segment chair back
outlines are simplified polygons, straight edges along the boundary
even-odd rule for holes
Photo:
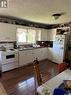
[[[37,81],[38,85],[38,86],[42,85],[42,79],[40,70],[39,66],[39,62],[37,58],[35,58],[37,59],[33,61],[33,63],[34,75]]]

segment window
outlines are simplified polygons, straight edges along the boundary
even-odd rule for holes
[[[28,43],[35,43],[36,41],[36,31],[31,29],[28,29],[27,40]]]
[[[25,29],[17,29],[17,42],[20,43],[26,43],[27,41],[26,36],[27,38],[27,30]]]
[[[35,41],[40,39],[40,34],[42,33],[38,33],[42,31],[39,31],[35,30],[37,29],[26,29],[18,28],[17,31],[17,43],[20,44],[24,44],[22,43],[27,44],[31,43],[30,44],[32,43],[36,43],[37,42]]]
[[[37,36],[37,40],[40,41],[41,41],[41,30],[39,28],[38,31],[36,32],[38,32]]]

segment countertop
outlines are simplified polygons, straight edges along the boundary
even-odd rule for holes
[[[46,47],[27,47],[29,48],[25,48],[21,49],[22,48],[18,49],[19,51],[30,50],[42,48],[48,48]]]
[[[30,50],[43,48],[48,48],[46,47],[27,47],[29,48],[25,48],[21,49],[23,48],[18,49],[14,49],[6,50],[0,50],[0,54],[2,52],[14,52],[23,51]]]

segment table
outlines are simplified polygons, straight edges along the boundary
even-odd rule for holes
[[[44,95],[43,90],[43,89],[47,89],[46,88],[50,90],[51,94],[52,95],[53,95],[53,93],[54,89],[58,87],[63,81],[64,80],[71,80],[71,70],[69,69],[66,70],[56,76],[49,80],[44,84],[38,87],[37,90],[38,94],[40,95]],[[70,93],[70,95],[71,95],[71,94]]]

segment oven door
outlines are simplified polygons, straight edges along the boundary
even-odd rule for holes
[[[1,63],[4,64],[8,63],[15,62],[15,52],[2,52],[1,57]]]

